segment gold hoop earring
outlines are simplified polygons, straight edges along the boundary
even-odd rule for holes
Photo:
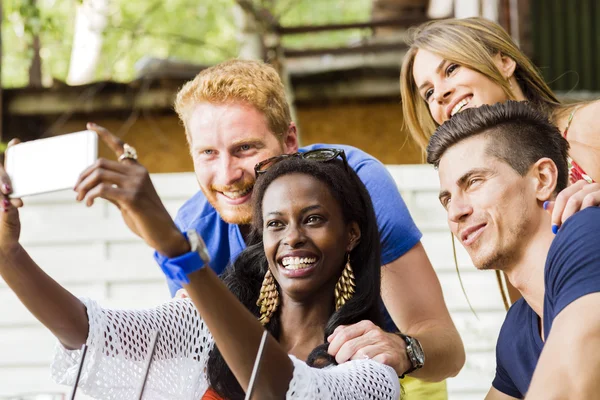
[[[269,323],[271,318],[277,309],[279,304],[279,294],[272,274],[270,270],[267,270],[260,291],[259,299],[257,300],[256,305],[260,307],[260,316],[259,321],[263,326]]]
[[[349,300],[350,300],[355,292],[355,278],[353,274],[353,270],[350,263],[350,256],[348,253],[347,261],[341,276],[338,281],[336,285],[334,293],[335,295],[335,310],[337,311]]]

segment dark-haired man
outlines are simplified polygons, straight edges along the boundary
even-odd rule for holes
[[[523,102],[508,102],[464,111],[441,126],[431,139],[427,152],[428,162],[438,168],[441,190],[438,198],[447,211],[450,229],[466,249],[477,268],[502,270],[523,297],[511,307],[501,330],[496,349],[497,363],[496,375],[486,399],[496,400],[527,397],[533,399],[595,399],[600,391],[600,279],[600,208],[590,207],[569,218],[555,235],[551,226],[551,218],[543,206],[566,187],[568,178],[567,142],[547,119]]]

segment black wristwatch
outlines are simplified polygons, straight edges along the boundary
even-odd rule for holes
[[[408,358],[412,365],[409,369],[398,377],[402,379],[405,375],[423,367],[425,360],[425,355],[423,351],[422,347],[420,343],[417,339],[410,336],[405,335],[397,331],[397,335],[401,337],[406,343],[406,351]]]

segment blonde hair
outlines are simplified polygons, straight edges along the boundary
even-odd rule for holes
[[[480,17],[463,19],[451,19],[431,21],[412,29],[408,43],[410,47],[403,61],[400,80],[400,86],[403,112],[405,124],[413,138],[424,152],[431,136],[437,127],[426,104],[419,94],[413,75],[414,58],[419,49],[430,51],[449,61],[466,67],[482,74],[500,86],[506,94],[508,99],[515,99],[508,82],[495,63],[493,57],[499,53],[516,61],[514,76],[526,99],[550,118],[560,103],[532,62],[526,57],[503,28],[494,22]]]
[[[260,61],[236,59],[224,62],[201,71],[193,80],[186,83],[177,94],[174,105],[175,110],[183,123],[189,138],[187,122],[191,109],[197,104],[203,102],[218,104],[241,102],[251,105],[264,115],[267,121],[270,131],[280,138],[287,132],[291,122],[290,111],[282,81],[274,68]]]

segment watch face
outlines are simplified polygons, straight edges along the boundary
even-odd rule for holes
[[[424,365],[425,360],[425,356],[421,346],[419,342],[415,339],[411,337],[410,339],[411,345],[410,345],[412,352],[411,352],[417,364],[416,366],[420,368]]]

